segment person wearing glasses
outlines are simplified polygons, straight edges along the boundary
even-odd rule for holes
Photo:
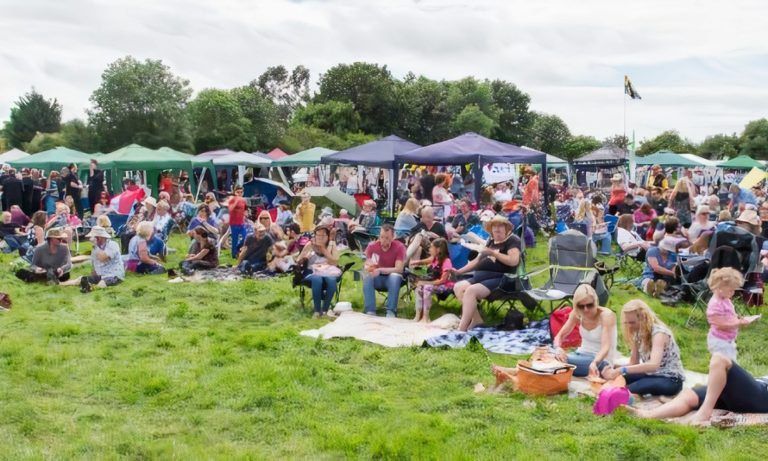
[[[646,303],[640,300],[631,300],[623,306],[621,313],[622,331],[624,339],[631,351],[629,365],[603,369],[602,378],[610,380],[622,374],[626,381],[627,387],[632,394],[674,396],[681,391],[685,377],[679,348],[671,331],[656,315]]]
[[[591,285],[583,284],[576,288],[573,297],[573,308],[568,319],[552,341],[561,360],[576,366],[573,376],[584,377],[589,375],[598,376],[603,369],[612,366],[614,361],[618,357],[617,346],[617,321],[616,316],[610,309],[599,306],[597,293]],[[562,341],[578,326],[582,342],[580,347],[575,351],[567,353],[561,348]]]

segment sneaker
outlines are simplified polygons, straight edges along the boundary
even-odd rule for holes
[[[387,311],[386,316],[386,318],[395,318],[397,317],[395,312],[389,311]]]
[[[48,285],[59,285],[59,280],[56,274],[52,269],[48,269],[46,273],[47,281]]]
[[[87,278],[88,277],[81,277],[80,284],[80,289],[81,293],[87,293],[91,291],[91,286]]]
[[[656,288],[654,280],[651,280],[646,284],[645,289],[645,293],[652,297],[655,297],[655,292]]]
[[[367,315],[371,316],[375,316],[377,315],[375,311],[365,311],[364,314]]]
[[[329,310],[324,314],[326,315],[330,318],[334,318],[338,316],[337,315],[333,310]]]
[[[321,313],[319,312],[314,312],[312,316],[312,319],[317,319],[321,318]]]
[[[657,280],[655,286],[655,297],[660,297],[665,291],[668,285],[666,281],[662,280]]]

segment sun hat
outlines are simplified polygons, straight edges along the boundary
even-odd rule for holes
[[[756,212],[757,211],[747,209],[742,212],[735,220],[737,222],[742,222],[750,224],[756,226],[760,226],[760,219]]]
[[[154,209],[157,205],[157,203],[156,199],[150,196],[151,197],[147,197],[142,203],[145,207],[146,206],[148,205],[153,207]]]
[[[676,244],[677,243],[676,239],[665,237],[659,243],[659,249],[670,252],[674,253],[677,251]]]
[[[623,180],[623,176],[619,173],[616,173],[612,176],[611,181],[614,182],[619,182]]]
[[[62,228],[58,227],[53,227],[48,230],[45,235],[45,239],[47,240],[51,238],[64,239],[66,236]]]
[[[110,234],[106,231],[106,229],[100,226],[96,226],[92,227],[90,232],[86,235],[86,238],[97,238],[95,237],[111,238]]]
[[[497,214],[493,217],[484,224],[484,229],[490,234],[492,231],[493,226],[497,224],[501,224],[505,226],[507,233],[511,232],[513,227],[511,222],[507,218],[501,215]]]

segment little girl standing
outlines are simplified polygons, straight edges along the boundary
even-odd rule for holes
[[[429,310],[432,305],[432,293],[444,293],[453,289],[454,282],[449,280],[451,273],[452,265],[449,255],[447,241],[442,238],[437,238],[431,244],[429,250],[430,257],[420,260],[411,262],[411,266],[428,265],[428,279],[417,281],[415,307],[416,313],[414,321],[421,321],[425,323],[429,323]]]
[[[713,294],[708,304],[707,311],[707,318],[710,325],[710,329],[707,338],[708,349],[711,354],[719,353],[734,361],[737,357],[736,340],[739,328],[753,322],[757,317],[742,318],[737,315],[731,299],[736,291],[744,284],[744,278],[740,272],[732,268],[722,268],[713,270],[708,280],[708,284]]]

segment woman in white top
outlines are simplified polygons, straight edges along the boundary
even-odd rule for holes
[[[623,253],[644,262],[646,250],[650,247],[650,242],[644,240],[634,229],[634,220],[633,215],[627,214],[621,215],[617,223],[617,233],[616,240]]]
[[[700,237],[702,233],[708,230],[712,230],[715,226],[714,222],[710,220],[710,209],[708,205],[700,205],[696,211],[696,215],[691,225],[688,230],[688,239],[692,244]]]
[[[577,367],[574,371],[574,376],[583,377],[589,375],[598,376],[604,367],[611,366],[617,357],[617,327],[616,316],[610,309],[599,306],[597,293],[590,285],[582,284],[575,291],[573,297],[574,308],[566,322],[553,340],[553,345],[557,350],[560,358]],[[578,324],[582,341],[581,345],[575,352],[567,353],[560,347],[561,343]]]

